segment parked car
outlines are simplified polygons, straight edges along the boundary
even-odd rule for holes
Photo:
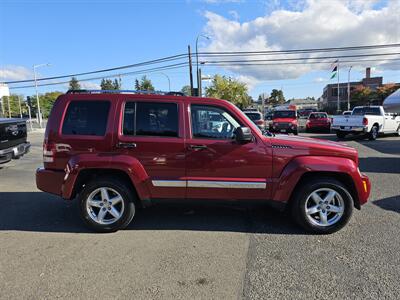
[[[262,113],[261,113],[257,111],[244,111],[245,115],[249,117],[251,121],[253,121],[261,130],[265,130],[265,121],[264,121]]]
[[[306,132],[317,131],[321,131],[330,132],[331,120],[328,116],[328,114],[324,112],[311,112],[306,123]]]
[[[400,117],[396,114],[390,113],[386,113],[382,106],[358,106],[353,109],[351,115],[344,115],[334,116],[331,129],[335,130],[338,138],[343,138],[349,134],[364,134],[371,140],[375,140],[380,133],[385,134],[397,133],[400,137]]]
[[[356,149],[333,142],[283,135],[266,135],[235,106],[228,101],[206,98],[166,95],[92,91],[80,92],[70,92],[59,97],[55,103],[46,128],[43,149],[43,167],[36,171],[36,181],[38,189],[69,199],[78,198],[80,214],[85,223],[95,231],[110,232],[126,227],[141,209],[155,203],[199,201],[203,203],[273,203],[281,209],[288,209],[296,221],[308,231],[320,233],[332,233],[343,227],[349,220],[355,207],[359,209],[368,199],[370,192],[370,182],[367,176],[360,173],[358,166],[358,155]],[[209,115],[219,114],[229,125],[222,132],[211,130]]]
[[[342,115],[351,115],[352,113],[352,111],[343,111]]]
[[[21,157],[28,152],[30,148],[30,144],[27,140],[27,130],[26,121],[22,119],[12,119],[0,118],[0,164],[6,163],[13,159],[17,159]]]
[[[281,110],[275,110],[273,114],[272,123],[270,123],[269,131],[271,132],[288,133],[292,133],[296,135],[298,134],[298,121],[297,117],[296,110],[287,109],[283,109]]]

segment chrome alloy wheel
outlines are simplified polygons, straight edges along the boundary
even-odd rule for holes
[[[97,223],[102,225],[106,225],[114,223],[118,221],[122,217],[124,210],[124,202],[122,196],[115,190],[111,188],[107,187],[101,187],[93,191],[88,197],[86,201],[86,209],[88,214],[93,221]]]
[[[315,225],[324,227],[333,225],[339,221],[343,215],[344,211],[344,202],[342,196],[336,191],[330,188],[320,188],[311,193],[308,197],[305,203],[305,208],[307,217],[310,222]]]

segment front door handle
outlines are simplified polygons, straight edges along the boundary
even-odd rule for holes
[[[123,142],[119,142],[117,145],[118,148],[123,148],[130,149],[135,148],[137,147],[136,143],[129,143]]]
[[[189,150],[193,150],[197,151],[198,150],[202,150],[207,149],[207,146],[205,145],[189,145]]]

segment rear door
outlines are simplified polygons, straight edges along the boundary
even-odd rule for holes
[[[185,198],[186,183],[183,178],[185,175],[185,155],[184,130],[182,114],[183,107],[180,101],[166,100],[143,100],[135,98],[130,99],[128,95],[123,95],[127,98],[120,104],[120,123],[117,140],[115,144],[115,152],[130,155],[139,160],[150,178],[149,182],[150,186],[151,197],[157,199],[168,198]]]
[[[394,114],[389,113],[385,113],[384,116],[385,119],[384,124],[384,131],[385,133],[389,133],[396,132],[398,127],[398,123],[394,115]]]

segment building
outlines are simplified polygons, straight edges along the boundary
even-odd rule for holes
[[[336,110],[337,106],[338,85],[337,83],[333,83],[325,86],[323,90],[323,93],[321,97],[322,101],[322,105],[327,108]],[[371,77],[371,68],[367,67],[365,77],[360,81],[356,81],[350,82],[350,94],[357,86],[361,85],[365,87],[369,87],[370,89],[375,90],[379,87],[383,85],[383,77]],[[340,105],[342,109],[345,108],[347,109],[348,93],[348,82],[340,82],[339,85],[339,95]]]
[[[295,105],[297,109],[318,109],[318,101],[312,98],[307,98],[303,99],[291,99],[284,103],[286,104],[283,105]]]

